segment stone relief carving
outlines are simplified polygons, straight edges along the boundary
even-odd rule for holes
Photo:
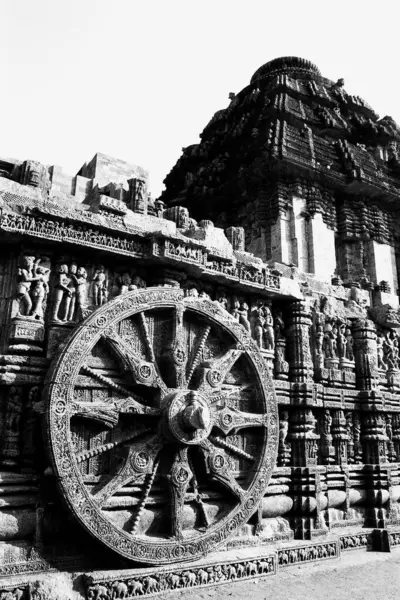
[[[18,316],[29,317],[36,320],[43,321],[47,297],[49,290],[48,282],[50,269],[40,265],[41,259],[30,255],[23,255],[20,260],[20,267],[18,268],[16,297],[19,305]]]

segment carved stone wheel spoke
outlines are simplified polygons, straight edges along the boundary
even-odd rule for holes
[[[264,494],[276,459],[278,441],[276,400],[268,372],[258,348],[243,327],[218,305],[210,301],[184,297],[182,291],[171,288],[154,288],[124,294],[101,307],[80,325],[50,369],[45,388],[48,405],[48,424],[49,446],[62,493],[75,516],[95,537],[121,555],[136,561],[155,564],[194,559],[216,548],[248,521]]]

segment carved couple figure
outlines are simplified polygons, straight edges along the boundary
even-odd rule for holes
[[[43,320],[46,300],[49,290],[48,281],[50,269],[38,265],[41,259],[37,259],[33,256],[22,256],[21,265],[18,270],[17,293],[17,299],[19,303],[19,307],[18,316],[28,316],[38,320]]]
[[[83,312],[87,304],[87,273],[85,268],[78,267],[74,262],[69,269],[67,264],[58,265],[56,279],[54,285],[54,300],[51,319],[54,321],[64,322],[78,320],[83,317]]]

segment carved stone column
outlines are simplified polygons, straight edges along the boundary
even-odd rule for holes
[[[363,449],[364,464],[383,464],[387,463],[386,448],[387,439],[384,415],[376,412],[369,412],[364,415],[363,424],[363,428],[361,438]]]
[[[346,424],[347,425],[346,419],[342,410],[337,410],[333,412],[332,435],[333,445],[335,449],[335,464],[339,465],[343,465],[347,464],[347,438],[348,440]]]
[[[357,387],[362,390],[371,390],[376,389],[378,384],[377,366],[377,336],[375,327],[371,320],[360,319],[355,322],[353,333],[354,332],[355,361],[356,369],[356,377]]]
[[[2,466],[12,468],[19,466],[20,458],[21,432],[21,419],[23,408],[22,388],[18,387],[10,387],[8,395],[5,422],[3,437],[2,452]]]
[[[289,371],[290,379],[295,382],[305,382],[313,380],[313,374],[314,370],[310,346],[310,328],[312,323],[311,314],[304,301],[294,301],[291,305],[289,325],[287,330],[289,341],[288,347],[289,353]]]
[[[332,444],[332,432],[331,434],[332,420],[331,411],[328,409],[326,409],[323,414],[321,432],[321,450],[322,460],[323,464],[332,464],[334,461],[334,456],[335,452],[334,448]]]
[[[318,444],[320,437],[315,431],[316,419],[313,414],[311,409],[303,409],[295,412],[292,422],[292,428],[290,437],[292,441],[293,458],[292,461],[294,466],[309,466],[317,464]]]

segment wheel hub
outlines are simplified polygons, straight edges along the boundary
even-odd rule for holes
[[[205,395],[195,391],[189,390],[177,390],[167,395],[164,400],[165,410],[165,420],[167,436],[180,443],[191,445],[197,445],[209,436],[212,426],[212,421],[210,405]]]

